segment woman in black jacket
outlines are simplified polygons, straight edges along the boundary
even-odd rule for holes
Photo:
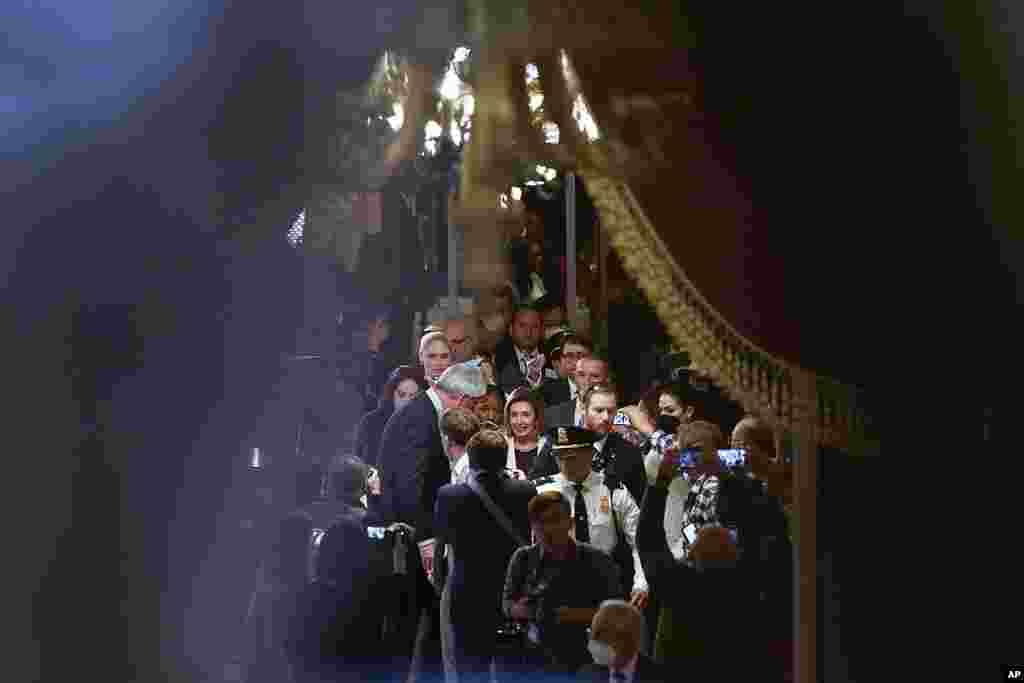
[[[378,408],[364,415],[357,426],[356,437],[356,456],[369,465],[376,466],[380,441],[385,426],[391,415],[399,410],[427,388],[422,368],[404,365],[393,370],[380,393]]]

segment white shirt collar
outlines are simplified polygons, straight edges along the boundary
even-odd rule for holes
[[[443,447],[447,450],[447,436],[441,428],[441,419],[444,412],[444,406],[439,395],[434,387],[430,387],[425,393],[431,402],[435,410],[438,423],[438,427],[440,434]]]
[[[468,458],[468,453],[463,453],[455,463],[452,469],[452,475],[451,479],[453,484],[464,483],[467,477],[469,465]]]
[[[435,387],[431,386],[426,392],[429,399],[434,407],[439,419],[444,410],[442,401]]]
[[[608,439],[608,433],[602,439],[594,443],[593,445],[595,449],[598,453],[601,453]]]
[[[517,346],[513,345],[514,350],[517,357],[521,364],[525,363],[526,359],[534,356],[539,353],[539,349],[536,349],[531,353],[522,350]]]
[[[596,484],[600,482],[596,481],[600,476],[598,472],[591,471],[588,475],[586,479],[583,480],[582,484],[588,491],[593,489]],[[558,476],[562,483],[563,489],[575,489],[575,483],[569,480],[559,473]]]

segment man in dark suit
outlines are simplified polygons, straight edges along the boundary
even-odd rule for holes
[[[582,397],[590,387],[596,384],[606,384],[609,380],[609,365],[605,359],[589,355],[577,360],[573,374],[573,383],[576,389],[576,393],[574,399],[550,406],[545,412],[545,425],[550,426],[584,426],[584,412],[582,404]]]
[[[432,538],[433,510],[437,491],[450,481],[450,465],[443,443],[440,428],[440,418],[446,410],[457,407],[468,407],[470,401],[484,396],[485,388],[482,372],[476,363],[463,363],[447,368],[436,384],[389,418],[382,437],[378,461],[382,488],[378,513],[383,524],[406,522],[415,528],[414,538],[418,543]],[[413,666],[414,671],[425,669],[439,675],[441,670],[439,616],[437,601],[425,573],[417,567],[413,570],[407,587],[422,612],[417,634]],[[396,643],[394,647],[406,647],[404,643]]]
[[[623,600],[606,600],[600,607],[593,619],[591,626],[591,639],[588,646],[595,663],[582,667],[577,676],[577,680],[597,683],[659,683],[670,680],[664,667],[640,651],[644,638],[644,625],[642,613],[634,606]]]
[[[584,394],[582,404],[583,426],[604,436],[594,444],[593,471],[604,472],[623,483],[638,503],[642,500],[647,484],[643,458],[639,449],[628,442],[619,434],[611,429],[618,406],[617,388],[609,384],[597,384],[589,387]],[[531,479],[556,474],[559,470],[557,459],[551,449],[546,447],[535,459],[534,466],[528,474]],[[547,426],[560,426],[567,423],[554,422]],[[590,359],[585,359],[580,365],[588,363]]]
[[[508,447],[506,439],[500,432],[485,429],[470,440],[468,450],[472,478],[507,516],[519,538],[515,539],[491,513],[469,483],[445,485],[438,493],[434,527],[439,548],[446,544],[450,546],[449,567],[442,604],[442,636],[454,660],[460,681],[490,681],[490,662],[495,655],[497,629],[502,622],[501,592],[509,559],[519,544],[529,538],[528,504],[537,491],[531,483],[510,479],[504,475]]]
[[[470,402],[485,395],[485,387],[480,367],[470,362],[453,366],[444,372],[436,384],[389,418],[382,435],[378,460],[382,485],[380,513],[386,523],[401,521],[414,525],[419,541],[431,537],[434,501],[438,489],[450,480],[450,467],[441,436],[440,419],[446,410],[456,407],[470,407]]]
[[[542,334],[542,319],[540,314],[534,307],[520,306],[513,314],[509,329],[509,336],[499,344],[495,351],[495,363],[496,379],[500,388],[507,395],[520,386],[539,387],[543,380],[543,373],[546,360],[539,347]]]
[[[551,351],[551,361],[557,369],[558,379],[547,379],[540,388],[546,405],[551,407],[568,402],[574,402],[577,398],[578,389],[575,380],[576,362],[591,355],[592,348],[589,342],[582,337],[573,333],[562,334],[559,346]]]

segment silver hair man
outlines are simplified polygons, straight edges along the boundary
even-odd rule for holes
[[[456,403],[461,399],[466,398],[475,399],[483,397],[486,392],[486,384],[479,363],[472,361],[453,365],[443,372],[434,388],[440,394],[445,394],[448,399]]]

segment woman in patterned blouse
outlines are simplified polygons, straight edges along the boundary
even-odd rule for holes
[[[698,463],[695,467],[684,470],[684,476],[688,477],[690,484],[689,491],[683,507],[681,521],[683,554],[680,559],[691,566],[695,565],[693,554],[694,542],[703,529],[721,526],[718,514],[718,503],[721,484],[719,476],[720,468],[717,451],[724,445],[724,437],[717,425],[704,421],[694,421],[681,426],[678,433],[679,452],[694,451],[698,453]]]
[[[750,601],[733,568],[737,558],[735,545],[721,521],[718,509],[721,481],[717,451],[724,440],[721,430],[711,422],[697,421],[681,426],[675,437],[682,454],[691,449],[699,452],[696,465],[681,472],[689,479],[689,490],[685,498],[669,496],[669,485],[680,477],[675,450],[670,449],[659,462],[656,481],[647,488],[637,532],[637,547],[654,597],[662,607],[655,642],[655,657],[669,667],[683,667],[692,679],[746,680],[739,676],[723,674],[724,667],[743,664],[744,657],[736,657],[746,649]],[[672,523],[674,532],[681,536],[681,547],[669,547],[667,523]]]

